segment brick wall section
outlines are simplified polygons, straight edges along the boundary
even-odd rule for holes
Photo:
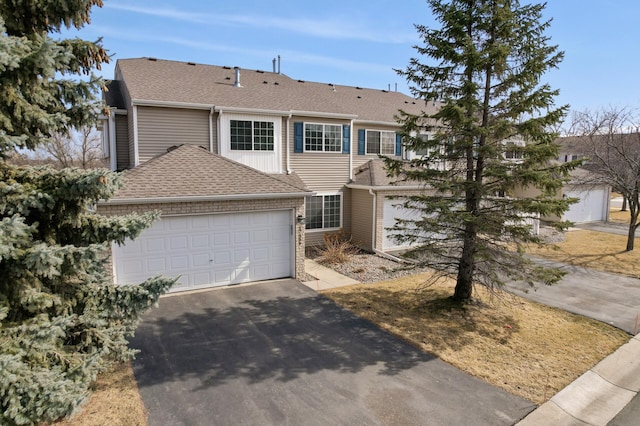
[[[290,209],[295,209],[295,216],[304,215],[304,198],[299,198],[285,199],[243,200],[221,201],[210,201],[142,204],[115,204],[103,203],[98,205],[98,213],[108,216],[113,215],[124,215],[132,213],[141,213],[151,211],[160,211],[162,215],[170,216],[175,215],[221,213],[229,213],[245,211],[281,210]],[[303,279],[305,275],[304,262],[305,232],[304,225],[297,224],[294,218],[295,236],[295,279]]]

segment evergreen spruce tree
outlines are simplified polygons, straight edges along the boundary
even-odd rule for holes
[[[467,301],[472,298],[474,282],[496,290],[508,279],[522,280],[530,284],[555,282],[563,276],[556,270],[543,268],[529,261],[523,254],[523,244],[540,242],[526,218],[541,215],[561,215],[572,200],[560,200],[556,195],[575,164],[556,165],[558,147],[554,142],[557,135],[549,131],[565,116],[568,106],[554,108],[554,97],[559,93],[541,82],[542,74],[559,64],[563,56],[544,33],[551,22],[542,20],[543,4],[521,5],[518,0],[427,0],[440,28],[435,29],[420,25],[415,26],[424,44],[415,47],[420,56],[411,59],[407,69],[397,71],[406,78],[415,97],[438,104],[437,113],[413,115],[401,111],[398,118],[402,125],[406,149],[423,154],[408,163],[386,159],[387,169],[395,177],[424,183],[423,194],[403,199],[404,207],[418,211],[420,220],[401,220],[392,228],[398,240],[418,245],[409,254],[421,262],[457,279],[453,300]]]
[[[65,26],[81,27],[88,22],[91,6],[101,6],[101,0],[5,0],[0,3],[0,424],[33,424],[53,420],[72,413],[86,398],[95,376],[116,361],[128,359],[132,355],[125,338],[134,332],[139,315],[170,287],[173,281],[157,277],[136,286],[115,286],[105,267],[111,242],[122,243],[127,237],[134,238],[156,218],[156,214],[107,217],[92,213],[90,207],[100,200],[109,198],[119,186],[117,175],[106,170],[54,169],[46,167],[17,167],[3,160],[18,148],[33,149],[55,134],[68,134],[70,128],[94,125],[100,107],[94,95],[102,83],[91,71],[109,59],[100,42],[55,39],[51,36]]]

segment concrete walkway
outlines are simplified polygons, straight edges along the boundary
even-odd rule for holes
[[[588,425],[597,426],[636,426],[640,417],[640,333],[627,343],[577,379],[518,423],[519,426],[537,426],[541,425],[570,426]],[[358,284],[356,280],[346,277],[307,258],[305,264],[306,271],[318,280],[303,283],[314,290],[321,290],[345,285]],[[580,314],[590,317],[588,309],[585,311],[578,297],[580,291],[575,291],[572,302],[581,307]],[[592,273],[591,277],[602,285],[603,273]],[[570,280],[568,285],[574,285],[578,281],[589,280],[588,272],[578,280]],[[524,297],[534,298],[536,292],[520,293]],[[620,280],[619,276],[608,274],[611,282]],[[595,312],[593,317],[602,320]]]

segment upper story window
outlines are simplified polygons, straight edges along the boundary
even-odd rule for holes
[[[366,154],[396,155],[396,133],[391,131],[386,131],[366,130]]]
[[[304,144],[304,151],[333,152],[342,152],[342,125],[319,124],[305,123],[304,128],[305,133]]]
[[[230,132],[231,150],[248,151],[274,151],[274,123],[266,121],[236,120],[230,120]]]
[[[505,159],[512,160],[519,160],[523,158],[522,144],[514,142],[505,142]]]

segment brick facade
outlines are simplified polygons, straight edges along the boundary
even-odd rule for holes
[[[280,199],[240,200],[218,201],[207,201],[164,203],[136,204],[112,204],[108,202],[98,204],[97,212],[107,216],[158,211],[164,216],[199,214],[224,213],[276,210],[295,210],[293,223],[295,228],[294,237],[295,250],[294,251],[295,279],[304,279],[305,274],[304,263],[305,232],[304,225],[296,223],[295,216],[304,216],[304,198],[286,198]]]

